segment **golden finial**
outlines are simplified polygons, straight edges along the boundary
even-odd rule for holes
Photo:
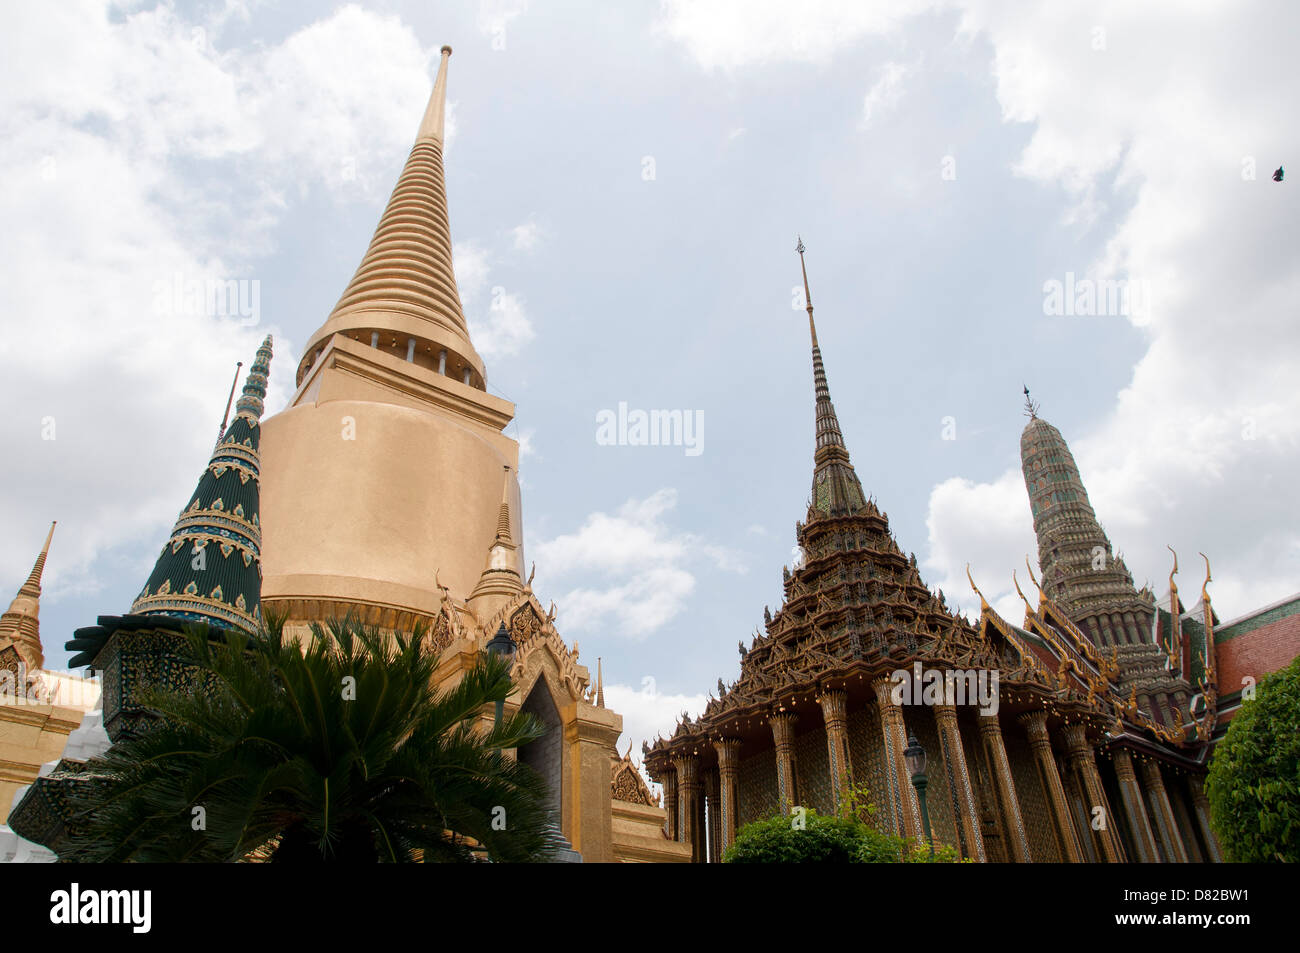
[[[233,396],[238,380],[239,372],[242,367],[242,361],[238,361],[236,369],[229,394],[227,406],[219,430],[217,443],[221,442],[228,424],[229,413],[233,402]]]
[[[1029,619],[1034,615],[1034,611],[1029,601],[1019,586],[1017,576],[1013,569],[1013,583],[1017,593],[1025,604],[1026,608],[1026,618]]]
[[[1040,406],[1031,399],[1028,387],[1024,384],[1023,391],[1025,398],[1025,415],[1033,419],[1037,419],[1037,412]]]
[[[806,310],[808,314],[812,344],[814,348],[818,346],[817,338],[813,316],[813,307],[804,258],[805,247],[798,235],[796,249],[801,259],[801,269],[805,293]]]
[[[988,610],[990,607],[982,592],[975,583],[971,574],[969,563],[966,563],[966,573],[971,587],[979,596],[981,600],[981,606],[982,610]]]

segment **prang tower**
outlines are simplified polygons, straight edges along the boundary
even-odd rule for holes
[[[1172,725],[1192,694],[1191,685],[1167,671],[1164,652],[1156,645],[1153,625],[1156,609],[1154,594],[1146,587],[1137,591],[1130,570],[1115,552],[1092,507],[1072,453],[1058,429],[1038,416],[1038,407],[1025,388],[1025,412],[1030,419],[1021,436],[1022,469],[1031,505],[1043,591],[1098,648],[1110,653],[1113,648],[1121,669],[1121,683],[1126,692],[1135,689],[1142,708]]]

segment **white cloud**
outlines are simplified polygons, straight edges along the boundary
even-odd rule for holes
[[[499,52],[508,49],[509,42],[508,35],[510,24],[527,12],[530,0],[479,0],[479,7],[477,15],[477,26],[480,32],[490,37],[492,49]]]
[[[527,253],[535,250],[547,236],[544,230],[535,221],[530,220],[514,227],[510,233],[514,250]]]
[[[534,444],[535,430],[534,428],[520,430],[517,439],[519,446],[519,456],[521,460],[530,456],[537,456],[537,452]]]
[[[623,732],[618,743],[619,754],[628,750],[629,741],[633,758],[639,763],[642,755],[642,742],[651,742],[659,735],[668,736],[675,727],[678,719],[685,710],[695,717],[703,710],[706,700],[704,695],[661,694],[657,690],[653,676],[643,676],[638,687],[621,684],[607,684],[604,689],[606,705],[623,716]]]
[[[822,62],[840,49],[870,35],[890,33],[914,13],[932,5],[924,0],[896,0],[888,4],[860,2],[856,0],[806,0],[797,4],[786,2],[753,2],[749,0],[664,0],[656,30],[680,42],[702,68],[732,70],[747,66],[789,62]]]
[[[560,618],[566,631],[579,632],[612,628],[617,634],[640,639],[662,627],[682,611],[695,588],[694,568],[703,562],[727,571],[744,571],[737,558],[726,549],[705,543],[699,536],[671,528],[664,519],[677,505],[677,492],[667,487],[644,499],[627,501],[612,515],[601,512],[591,513],[578,531],[538,543],[538,559],[556,576],[577,575],[603,584],[574,587],[558,600]]]
[[[522,297],[498,284],[492,284],[493,255],[479,244],[471,241],[454,243],[453,252],[458,288],[470,327],[471,338],[478,352],[486,359],[516,354],[536,336]]]
[[[880,77],[866,94],[863,107],[863,124],[870,124],[872,120],[893,111],[902,99],[904,89],[903,82],[916,67],[891,61],[884,64],[880,70]]]

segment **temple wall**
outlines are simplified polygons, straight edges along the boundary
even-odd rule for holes
[[[890,830],[892,823],[891,803],[888,788],[882,731],[878,712],[873,708],[850,710],[847,716],[847,729],[854,784],[865,785],[868,789],[871,803],[876,807],[875,819],[882,830]]]
[[[738,828],[746,824],[775,815],[779,809],[776,774],[775,749],[768,749],[758,754],[741,760],[738,773]]]
[[[1032,859],[1036,863],[1056,863],[1062,860],[1045,789],[1030,746],[1021,726],[1003,721],[1002,725],[1004,742]]]
[[[949,781],[947,767],[942,756],[942,748],[933,709],[926,706],[911,706],[904,708],[905,725],[927,752],[927,805],[933,837],[937,843],[946,844],[961,849],[954,816],[955,800]]]
[[[823,726],[796,737],[794,744],[796,780],[796,804],[813,809],[823,815],[833,815],[835,811],[834,796],[829,775],[829,760],[826,734]]]

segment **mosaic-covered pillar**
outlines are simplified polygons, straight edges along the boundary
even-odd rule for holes
[[[829,690],[821,693],[819,700],[824,718],[828,751],[828,766],[830,786],[837,812],[843,806],[851,781],[851,766],[847,734],[846,693],[841,690]]]
[[[1025,728],[1034,755],[1047,788],[1049,806],[1053,817],[1062,851],[1062,858],[1065,862],[1078,863],[1082,861],[1077,838],[1062,782],[1057,767],[1047,726],[1047,713],[1043,711],[1031,711],[1020,716],[1019,721]]]
[[[1171,778],[1165,787],[1174,813],[1177,829],[1182,835],[1182,841],[1189,863],[1199,864],[1208,862],[1202,851],[1196,832],[1196,825],[1189,812],[1187,800],[1179,789],[1180,777]]]
[[[717,768],[711,768],[704,774],[704,791],[707,805],[708,825],[707,837],[708,857],[710,863],[719,863],[721,859],[720,839],[719,837],[720,819],[719,803],[720,799],[720,777]]]
[[[1087,738],[1085,726],[1080,723],[1066,726],[1063,733],[1071,766],[1077,775],[1085,801],[1085,808],[1089,821],[1093,820],[1097,808],[1101,808],[1103,825],[1095,838],[1106,861],[1110,863],[1122,863],[1125,858],[1112,821],[1113,813],[1106,797],[1097,766],[1095,752],[1091,742]],[[1093,830],[1090,822],[1088,830]]]
[[[1219,863],[1223,861],[1222,853],[1210,823],[1211,813],[1209,802],[1203,787],[1203,778],[1199,776],[1194,776],[1189,778],[1188,782],[1192,797],[1196,817],[1202,836],[1210,855],[1211,862]]]
[[[702,862],[703,856],[700,847],[701,833],[698,829],[697,819],[700,796],[700,782],[698,776],[698,757],[694,755],[683,755],[673,758],[677,776],[677,804],[679,840],[692,846],[692,862]]]
[[[1158,762],[1151,760],[1145,760],[1142,765],[1142,777],[1152,806],[1155,822],[1166,850],[1169,862],[1178,863],[1188,863],[1187,856],[1164,785]]]
[[[1012,858],[1015,862],[1027,863],[1032,861],[1023,820],[997,715],[982,715],[978,718],[981,736],[993,768],[994,781],[1007,823],[1007,832]]]
[[[1160,860],[1152,831],[1134,769],[1130,752],[1123,748],[1115,748],[1112,755],[1121,794],[1138,853],[1139,862],[1154,863]]]
[[[669,840],[680,841],[680,828],[678,824],[678,818],[680,814],[678,803],[677,777],[675,768],[664,770],[662,782],[666,823],[665,831]]]
[[[938,705],[934,709],[942,751],[943,762],[948,775],[949,789],[957,803],[955,816],[960,830],[964,856],[982,862],[987,861],[980,826],[980,820],[960,734],[956,710],[953,705]]]
[[[899,706],[895,704],[891,693],[892,685],[890,680],[882,677],[873,681],[882,728],[885,759],[890,790],[890,799],[894,815],[896,829],[901,836],[918,839],[922,836],[918,798],[906,768],[904,753],[907,742],[905,723]]]
[[[735,840],[738,814],[739,766],[740,738],[723,737],[714,741],[714,747],[717,753],[719,773],[719,849],[724,852]]]
[[[772,714],[770,718],[776,752],[777,783],[779,808],[782,816],[788,816],[797,802],[793,743],[794,739],[794,726],[798,717],[792,712],[783,711]]]

